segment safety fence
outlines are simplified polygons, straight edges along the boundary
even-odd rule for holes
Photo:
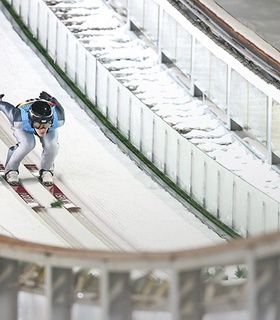
[[[279,202],[254,187],[216,162],[192,144],[152,111],[117,80],[77,39],[55,15],[42,0],[24,0],[8,1],[12,7],[27,27],[55,62],[99,110],[123,135],[136,148],[164,174],[182,190],[217,219],[244,237],[277,231],[279,227]],[[163,11],[174,10],[169,4],[164,2]],[[207,37],[201,35],[200,42],[209,45]],[[239,72],[244,72],[244,76],[248,74],[248,69],[239,67]]]

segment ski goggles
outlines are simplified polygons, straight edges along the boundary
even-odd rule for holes
[[[52,122],[51,121],[45,122],[47,123],[43,123],[37,122],[36,121],[33,123],[33,127],[36,129],[47,129],[51,126]]]

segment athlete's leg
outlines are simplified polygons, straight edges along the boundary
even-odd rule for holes
[[[41,137],[40,140],[42,144],[43,149],[42,154],[40,168],[40,170],[47,170],[52,172],[54,168],[54,163],[55,159],[58,154],[59,148],[58,138],[58,134],[57,130],[53,130],[53,131],[48,132],[45,136]]]
[[[5,174],[9,171],[18,171],[20,163],[26,155],[34,149],[35,145],[35,140],[34,135],[26,132],[20,129],[13,129],[14,131],[13,133],[17,141],[17,144],[9,149],[7,156],[5,167]]]

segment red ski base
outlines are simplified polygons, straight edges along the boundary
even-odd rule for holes
[[[11,185],[12,188],[31,208],[36,210],[37,209],[41,209],[45,208],[45,207],[39,204],[30,194],[21,184],[17,185]]]
[[[45,207],[39,204],[33,197],[24,187],[22,184],[18,184],[20,185],[10,185],[11,187],[25,203],[33,209],[35,210],[40,209],[44,209]],[[4,165],[2,164],[0,164],[0,171],[3,175],[4,173]]]
[[[61,201],[62,204],[67,210],[72,211],[80,210],[81,208],[75,205],[64,193],[56,184],[54,184],[51,186],[47,186],[42,183],[43,186],[50,191],[55,198],[59,201]],[[25,164],[25,167],[41,182],[39,179],[38,174],[39,169],[38,168],[36,164]]]

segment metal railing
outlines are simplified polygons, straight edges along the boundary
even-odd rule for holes
[[[54,247],[25,242],[0,235],[0,297],[1,317],[6,320],[27,319],[38,319],[38,310],[40,310],[40,320],[79,320],[85,312],[85,319],[96,319],[105,320],[118,319],[127,320],[138,316],[144,309],[154,320],[160,311],[163,319],[183,320],[200,319],[215,319],[215,315],[223,313],[224,319],[239,311],[239,319],[250,320],[277,319],[280,317],[279,302],[279,285],[277,280],[279,276],[280,233],[255,238],[240,240],[212,247],[176,252],[160,252],[126,253],[102,252]]]

